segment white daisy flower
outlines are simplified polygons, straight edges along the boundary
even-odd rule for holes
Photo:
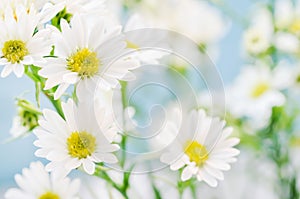
[[[65,20],[61,20],[61,26],[62,32],[57,32],[53,33],[53,39],[55,43],[55,54],[59,57],[49,59],[48,64],[39,71],[39,74],[47,79],[45,89],[49,89],[58,85],[58,88],[54,95],[55,100],[59,98],[71,84],[76,84],[77,96],[81,99],[85,98],[89,90],[92,94],[97,86],[108,88],[116,87],[120,83],[116,80],[131,80],[134,76],[128,71],[137,67],[139,63],[127,58],[121,58],[114,60],[117,56],[121,55],[126,46],[126,43],[121,35],[120,36],[121,27],[117,26],[107,29],[103,20],[100,18],[95,25],[76,15],[71,19],[71,27]]]
[[[95,170],[95,163],[115,163],[119,160],[111,153],[119,149],[119,147],[111,142],[116,134],[116,129],[113,125],[113,120],[111,115],[107,113],[103,107],[92,109],[94,108],[86,103],[79,103],[77,107],[71,99],[67,102],[62,104],[63,111],[66,119],[62,119],[56,112],[47,109],[43,111],[44,117],[46,119],[39,120],[40,128],[33,130],[38,139],[33,143],[36,146],[41,148],[36,151],[35,155],[39,157],[43,157],[51,161],[45,168],[50,171],[55,170],[61,171],[63,176],[67,174],[73,169],[76,169],[82,165],[84,170],[89,174],[93,174]]]
[[[26,199],[31,199],[35,198],[42,199],[78,199],[77,194],[79,190],[80,182],[78,179],[72,181],[68,178],[57,178],[53,173],[49,174],[45,169],[44,165],[40,162],[32,162],[29,168],[24,168],[21,175],[19,174],[15,175],[15,180],[20,188],[12,188],[8,190],[5,194],[5,199],[17,199],[21,198]]]
[[[138,9],[139,13],[147,20],[156,27],[163,28],[167,28],[178,32],[185,35],[193,40],[199,44],[211,44],[215,43],[221,39],[224,35],[228,26],[225,19],[219,11],[204,1],[190,0],[168,0],[157,2],[159,1],[146,0]]]
[[[38,28],[40,28],[44,27],[45,23],[49,22],[56,14],[55,7],[51,4],[50,4],[48,0],[4,0],[3,4],[1,1],[0,10],[0,18],[3,20],[9,16],[13,16],[17,19],[17,13],[21,12],[25,12],[26,14],[31,16],[36,20],[38,21]],[[53,9],[48,9],[51,8]]]
[[[0,65],[4,66],[3,71],[2,69],[1,77],[7,77],[13,71],[17,77],[21,77],[24,73],[24,65],[30,65],[32,64],[38,66],[45,63],[44,56],[49,55],[51,50],[51,46],[47,40],[48,32],[46,29],[38,31],[39,32],[35,33],[35,29],[38,23],[37,19],[23,12],[15,14],[17,16],[6,17],[4,21],[0,21],[0,30],[1,28],[0,37]]]
[[[294,3],[292,0],[277,0],[275,3],[275,7],[274,11],[275,17],[275,21],[276,27],[280,30],[289,32],[295,35],[300,36],[300,1],[296,0]]]
[[[297,36],[290,33],[282,32],[278,32],[275,36],[274,40],[274,44],[278,50],[280,50],[286,53],[297,54],[300,50],[300,42]]]
[[[161,157],[161,161],[170,165],[170,170],[178,170],[182,168],[181,178],[182,182],[188,180],[194,176],[196,176],[198,181],[203,181],[215,188],[219,182],[216,180],[223,180],[224,176],[222,171],[226,171],[231,168],[230,163],[237,161],[235,157],[239,154],[239,150],[232,148],[239,143],[239,138],[230,138],[233,129],[229,127],[224,128],[225,124],[225,121],[221,121],[217,118],[208,117],[202,109],[197,111],[192,111],[182,126],[176,140],[168,150],[169,152],[164,153]]]
[[[261,9],[256,13],[256,17],[253,18],[253,24],[248,28],[244,34],[244,46],[247,52],[251,54],[257,54],[264,53],[271,46],[273,33],[273,27],[271,15],[269,11],[265,9]]]
[[[298,65],[297,64],[295,65],[285,61],[281,61],[283,62],[279,62],[279,63],[274,70],[274,76],[273,76],[276,81],[276,86],[287,90],[288,91],[287,96],[291,99],[293,98],[298,99],[298,97],[300,93],[300,69]]]
[[[138,14],[133,14],[128,20],[124,27],[124,33],[129,32],[127,43],[127,48],[131,51],[130,56],[134,59],[136,59],[145,64],[158,64],[160,59],[165,56],[169,54],[169,53],[157,50],[149,50],[141,49],[141,45],[142,46],[146,44],[149,44],[149,41],[153,40],[153,37],[157,38],[154,40],[161,40],[161,44],[166,39],[164,35],[155,35],[155,36],[152,34],[144,35],[141,38],[139,34],[134,34],[134,30],[144,29],[145,28],[150,27],[147,23],[142,17],[142,16]],[[143,31],[144,30],[139,31],[142,33]]]
[[[234,116],[239,117],[246,117],[250,119],[253,123],[256,128],[260,128],[264,126],[268,121],[268,120],[271,115],[272,107],[277,106],[282,106],[285,102],[285,96],[279,91],[287,85],[285,84],[280,84],[283,82],[277,77],[285,78],[285,76],[281,75],[280,76],[276,75],[276,71],[271,71],[267,66],[261,65],[256,66],[250,66],[243,68],[240,74],[237,78],[232,86],[228,90],[228,106],[229,110]]]

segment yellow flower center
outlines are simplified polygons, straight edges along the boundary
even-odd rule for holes
[[[253,98],[257,98],[264,94],[267,90],[269,90],[270,87],[269,86],[267,83],[260,83],[258,84],[254,87],[254,88],[251,93],[251,95]]]
[[[40,196],[39,199],[60,199],[60,198],[57,194],[50,192],[46,192],[46,193]]]
[[[80,132],[73,132],[69,137],[67,140],[67,146],[70,157],[71,156],[75,158],[81,159],[86,158],[92,154],[95,151],[96,147],[96,138],[92,135],[91,134],[84,131]]]
[[[78,50],[78,51],[70,56],[67,60],[67,69],[73,72],[77,72],[80,77],[82,78],[89,77],[87,78],[91,77],[97,73],[99,68],[100,62],[101,61],[97,58],[97,54],[96,53],[91,51],[87,48],[85,48]]]
[[[191,162],[195,162],[198,166],[202,166],[208,158],[209,155],[207,150],[205,146],[202,145],[196,141],[188,141],[185,146],[185,152],[188,157],[189,157]]]
[[[258,42],[261,40],[260,36],[257,35],[255,36],[251,39],[251,42],[254,44],[260,43]]]
[[[296,18],[292,23],[289,28],[289,30],[291,33],[298,34],[300,31],[300,19],[298,18]]]
[[[25,56],[29,54],[29,52],[27,48],[26,49],[26,45],[23,41],[19,40],[9,40],[4,43],[4,46],[2,50],[3,56],[5,58],[10,62],[14,64],[14,63],[18,63],[23,60]]]
[[[130,41],[126,41],[127,45],[127,48],[129,48],[137,50],[139,49],[139,46],[136,44]]]

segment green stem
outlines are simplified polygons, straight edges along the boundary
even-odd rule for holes
[[[120,192],[125,199],[129,199],[128,194],[127,196],[127,191],[126,189],[128,188],[124,188],[124,186],[119,185],[111,179],[111,177],[104,171],[100,170],[96,170],[96,173],[95,171],[94,175],[103,179],[110,184],[117,190]]]
[[[191,183],[190,187],[192,194],[193,199],[197,199],[196,187],[194,182],[192,183]]]
[[[59,115],[63,118],[65,118],[64,115],[63,110],[61,104],[61,100],[57,99],[59,100],[54,100],[54,98],[50,95],[49,94],[47,91],[44,90],[42,91],[44,94],[50,101],[56,110]]]
[[[277,177],[277,183],[274,188],[278,191],[278,195],[282,198],[294,198],[291,196],[296,194],[289,190],[293,190],[293,175],[286,172],[287,167],[289,167],[289,154],[288,150],[286,150],[289,146],[290,134],[287,132],[292,132],[292,123],[288,120],[294,120],[288,116],[285,111],[284,107],[275,107],[272,109],[272,113],[269,126],[263,133],[262,137],[263,139],[263,145],[265,148],[266,154],[274,163],[276,171]]]
[[[39,90],[43,92],[43,93],[48,99],[52,104],[56,110],[59,115],[63,118],[64,118],[64,115],[61,104],[61,100],[54,100],[54,98],[52,94],[56,91],[55,90],[54,88],[47,90],[45,90],[43,89],[45,85],[44,80],[43,80],[36,74],[30,71],[28,66],[26,66],[25,69],[25,73],[29,78],[35,82],[35,84],[36,86],[39,81],[40,85],[39,88],[35,88],[37,89],[41,89]]]
[[[126,125],[125,116],[125,110],[127,106],[127,82],[122,81],[120,82],[121,86],[121,96],[123,111],[122,110],[123,123],[123,127],[127,126]],[[122,155],[120,163],[121,167],[125,170],[126,155],[127,139],[126,132],[123,132],[122,140],[121,143]],[[123,173],[123,185],[122,187],[124,192],[127,192],[127,190],[129,187],[130,171],[129,173],[124,171],[124,172]]]

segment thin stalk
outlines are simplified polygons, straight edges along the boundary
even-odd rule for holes
[[[109,175],[104,171],[100,170],[99,170],[95,172],[94,175],[103,179],[107,182],[113,186],[111,187],[113,187],[120,192],[125,199],[129,199],[129,197],[128,197],[126,189],[124,189],[124,187],[120,185],[113,181]]]
[[[193,199],[197,199],[196,187],[194,181],[192,184],[191,182],[190,189],[191,190]]]
[[[122,106],[123,110],[122,111],[123,123],[123,127],[127,126],[126,125],[125,116],[125,110],[127,106],[127,82],[122,82],[124,81],[120,82],[121,86],[121,94]],[[122,155],[121,159],[120,164],[123,169],[123,170],[125,169],[126,155],[127,139],[126,132],[123,132],[122,140],[121,143]],[[129,186],[130,173],[123,171],[123,184],[122,188],[125,193],[126,193]]]
[[[37,76],[31,72],[28,68],[29,67],[25,67],[25,73],[29,78],[35,82],[35,84],[36,86],[39,81],[40,85],[39,88],[35,88],[40,90],[48,99],[52,104],[56,110],[59,115],[64,118],[64,115],[61,104],[61,100],[54,100],[52,93],[56,92],[55,91],[53,88],[48,90],[45,90],[43,89],[45,85],[43,81],[41,81],[40,77]]]

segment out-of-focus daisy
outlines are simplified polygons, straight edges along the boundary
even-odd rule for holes
[[[226,89],[225,91],[216,91],[204,90],[200,92],[198,96],[198,105],[202,108],[206,110],[213,115],[218,115],[220,116],[225,113],[226,104],[225,100],[226,96],[225,98]]]
[[[262,157],[258,154],[253,153],[252,151],[242,150],[238,161],[233,166],[231,170],[225,174],[226,180],[220,183],[217,189],[211,187],[205,186],[201,186],[201,188],[197,189],[197,194],[199,198],[204,197],[202,198],[215,199],[219,198],[226,199],[246,199],[257,198],[272,199],[276,198],[276,193],[274,193],[273,186],[272,182],[276,180],[276,175],[275,168],[269,160],[264,157]]]
[[[274,21],[277,29],[277,33],[275,37],[275,46],[280,50],[284,52],[289,53],[298,54],[300,49],[299,48],[300,26],[300,2],[298,1],[293,2],[290,0],[279,0],[275,2],[275,12],[274,10],[275,17]]]
[[[91,176],[86,176],[88,177],[83,176],[81,180],[85,182],[81,185],[79,193],[80,198],[85,199],[110,199],[112,198],[123,199],[122,195],[108,183],[105,181],[97,177]]]
[[[145,0],[142,4],[138,4],[136,11],[139,15],[143,17],[148,24],[152,27],[171,30],[185,36],[195,42],[198,46],[195,50],[190,48],[192,47],[184,40],[178,39],[176,36],[172,38],[172,46],[177,46],[181,49],[186,49],[190,52],[198,52],[199,50],[208,54],[214,59],[218,59],[219,53],[217,43],[227,32],[229,25],[228,20],[223,16],[221,12],[205,1],[189,0],[167,0],[160,2],[158,7],[157,1]],[[183,71],[189,66],[186,63],[182,64],[182,62],[175,58],[173,58],[169,61],[171,66]],[[168,41],[170,41],[169,37]]]
[[[283,61],[281,62],[279,62],[279,63],[274,70],[274,79],[276,79],[276,85],[281,86],[281,88],[285,88],[288,92],[288,97],[292,99],[293,98],[294,98],[297,100],[300,93],[300,69],[298,64],[293,64]]]
[[[129,34],[127,34],[127,48],[131,51],[130,56],[138,60],[142,63],[147,64],[158,64],[160,59],[164,56],[168,54],[167,52],[156,50],[142,49],[140,48],[147,45],[145,44],[149,45],[149,41],[153,41],[153,38],[155,38],[155,42],[158,42],[158,40],[161,40],[160,43],[164,42],[165,37],[163,36],[165,35],[155,35],[151,34],[147,31],[142,30],[142,29],[150,27],[142,17],[142,16],[138,14],[133,14],[128,20],[124,28],[124,33],[129,32]],[[141,34],[143,34],[143,37],[140,37]],[[133,30],[137,30],[136,32]]]
[[[234,116],[239,117],[248,117],[254,122],[253,125],[259,128],[263,126],[268,120],[271,114],[272,107],[276,106],[280,106],[284,104],[285,100],[284,95],[279,91],[287,85],[278,83],[283,81],[279,80],[286,77],[283,75],[279,76],[275,75],[275,71],[271,71],[267,66],[261,65],[254,66],[250,66],[243,68],[241,72],[237,78],[234,83],[228,90],[228,106],[229,110]]]
[[[122,57],[117,58],[122,53],[126,46],[126,43],[120,34],[121,28],[120,26],[110,27],[109,29],[105,26],[104,19],[100,19],[94,24],[89,22],[82,17],[77,15],[72,18],[71,27],[63,18],[61,21],[61,26],[62,32],[58,32],[53,33],[53,39],[55,43],[55,54],[59,57],[48,59],[48,64],[41,69],[39,74],[47,79],[45,89],[49,89],[58,85],[58,88],[54,95],[55,100],[59,98],[71,84],[76,84],[76,92],[79,99],[83,99],[89,92],[93,93],[98,85],[107,88],[115,87],[119,84],[118,80],[131,80],[133,76],[130,71],[138,66],[138,62]]]
[[[72,181],[68,178],[57,178],[53,173],[49,174],[45,169],[44,165],[40,162],[32,162],[29,167],[22,170],[22,175],[18,174],[14,177],[16,182],[20,188],[12,188],[8,190],[5,194],[5,199],[15,199],[19,198],[30,199],[36,198],[41,199],[78,199],[77,195],[79,190],[80,182],[78,179]]]
[[[99,106],[105,106],[107,111],[111,111],[111,112],[114,116],[115,121],[117,125],[121,132],[129,132],[133,130],[137,125],[137,123],[133,118],[135,114],[136,111],[134,107],[130,106],[124,108],[122,103],[120,103],[122,100],[121,89],[117,88],[108,90],[104,90],[104,89],[99,88],[95,91],[94,100],[95,98],[95,103],[99,103]]]
[[[39,120],[40,128],[33,130],[38,139],[34,142],[35,146],[40,147],[35,154],[39,157],[44,157],[51,161],[46,167],[49,171],[56,170],[61,171],[62,175],[69,173],[72,169],[76,169],[82,165],[84,170],[89,174],[93,174],[95,170],[95,163],[115,163],[118,161],[113,152],[119,149],[118,145],[112,144],[113,137],[115,136],[117,130],[113,125],[113,121],[111,115],[105,111],[105,108],[96,108],[86,103],[79,103],[77,107],[71,99],[67,103],[62,104],[63,111],[66,119],[62,119],[56,112],[47,109],[43,111],[44,117],[46,119]]]
[[[118,190],[116,190],[113,186],[102,179],[94,176],[84,176],[80,179],[85,183],[82,183],[79,193],[79,196],[83,199],[99,199],[97,198],[106,199],[126,199]],[[150,199],[154,198],[154,194],[152,186],[150,177],[146,174],[138,174],[132,173],[129,180],[130,187],[128,188],[126,193],[129,198],[137,198]],[[107,172],[107,173],[113,181],[119,184],[123,184],[123,175],[120,171],[111,170]]]
[[[153,191],[152,182],[149,174],[148,173],[144,173],[138,174],[133,173],[131,176],[129,183],[131,185],[129,189],[128,190],[128,194],[129,198],[139,198],[150,199],[155,198],[155,194]]]
[[[4,21],[0,21],[0,30],[1,28],[0,37],[0,65],[4,66],[4,67],[0,76],[4,77],[8,76],[13,71],[17,77],[21,77],[24,73],[24,65],[30,65],[32,64],[38,66],[45,63],[44,56],[49,55],[51,50],[51,46],[48,40],[48,32],[46,29],[38,31],[39,32],[35,33],[35,29],[38,23],[38,20],[22,11],[14,16],[6,17]]]
[[[208,117],[203,110],[198,110],[196,111],[192,111],[181,128],[176,140],[168,150],[170,151],[165,153],[160,157],[162,162],[170,164],[171,170],[178,170],[182,168],[181,180],[186,181],[196,175],[198,181],[203,181],[213,187],[217,186],[218,182],[217,180],[223,180],[224,178],[223,171],[229,170],[231,168],[230,163],[237,161],[235,157],[239,154],[239,150],[232,148],[239,143],[239,138],[230,138],[232,131],[231,127],[224,128],[225,122],[217,118]]]
[[[272,39],[273,33],[273,27],[271,15],[269,11],[265,9],[261,9],[256,13],[256,17],[253,18],[253,24],[248,28],[244,34],[244,46],[247,52],[254,55],[266,52],[271,46]]]
[[[227,24],[219,11],[204,1],[188,0],[167,0],[159,3],[159,6],[157,6],[157,1],[148,0],[142,3],[139,9],[141,16],[143,16],[149,21],[156,27],[163,28],[167,28],[176,31],[187,36],[192,39],[199,44],[211,44],[217,42],[226,32],[226,28]]]
[[[284,32],[278,32],[275,36],[274,41],[274,45],[275,45],[277,49],[281,50],[283,52],[288,53],[295,54],[299,53],[300,49],[300,43],[298,37],[290,33]]]
[[[27,132],[31,131],[38,126],[38,122],[39,118],[42,113],[40,111],[27,101],[25,100],[19,99],[17,103],[18,109],[18,114],[13,120],[13,125],[10,131],[11,135],[15,138],[22,136],[24,136]]]
[[[275,2],[275,8],[274,12],[275,16],[275,23],[278,30],[291,33],[297,36],[300,36],[300,1],[298,1],[298,0],[294,2],[291,0],[279,0]]]
[[[152,123],[158,125],[153,125],[151,130],[153,135],[157,135],[150,139],[149,140],[150,145],[151,143],[151,148],[156,151],[159,151],[164,149],[170,145],[175,141],[177,136],[178,136],[180,128],[182,124],[182,118],[183,118],[185,114],[183,110],[181,109],[180,105],[174,102],[170,104],[169,103],[164,112],[165,112],[165,120],[162,124],[162,120],[163,116],[161,115],[157,115]]]

